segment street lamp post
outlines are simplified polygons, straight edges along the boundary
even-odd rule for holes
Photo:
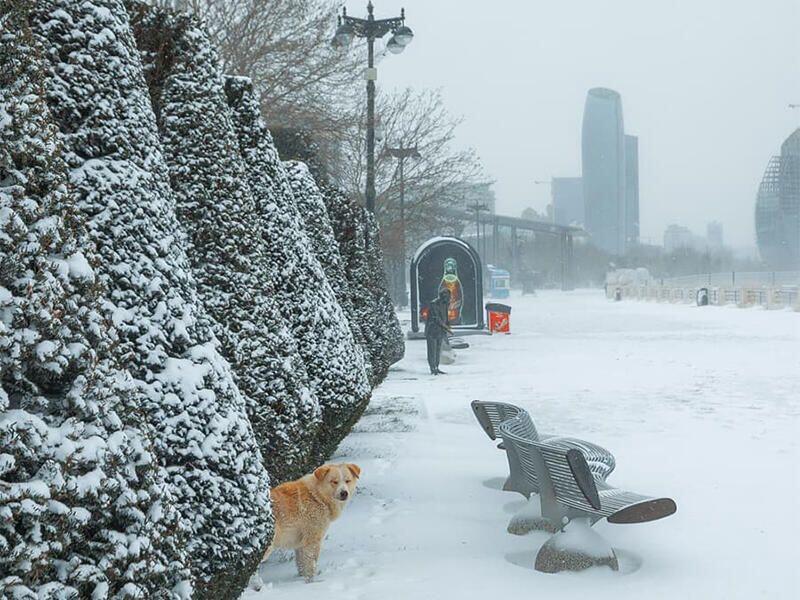
[[[489,212],[489,209],[486,204],[475,202],[474,204],[467,206],[467,211],[475,213],[476,223],[476,248],[480,253],[480,212]],[[483,256],[482,261],[483,263]]]
[[[406,249],[406,233],[404,193],[405,189],[404,178],[404,163],[406,158],[419,158],[421,157],[416,146],[408,148],[404,147],[402,142],[398,148],[385,147],[384,152],[387,155],[398,159],[399,163],[400,203],[400,234],[401,257],[398,276],[402,284],[402,293],[400,297],[400,306],[404,308],[407,304],[407,295],[405,277]]]
[[[366,72],[367,88],[367,178],[365,196],[367,210],[374,213],[375,205],[375,98],[375,81],[377,77],[377,71],[374,65],[374,42],[391,31],[393,35],[385,49],[397,55],[413,40],[413,31],[405,25],[405,14],[402,8],[400,17],[384,19],[374,19],[374,7],[371,0],[367,4],[368,15],[365,20],[348,16],[344,7],[338,19],[338,26],[332,44],[337,47],[347,47],[355,37],[366,38],[368,47],[368,67]]]

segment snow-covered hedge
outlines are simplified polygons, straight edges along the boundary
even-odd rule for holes
[[[163,150],[168,164],[178,217],[188,236],[189,256],[201,299],[215,321],[215,331],[248,404],[248,412],[273,484],[301,476],[310,465],[314,438],[320,423],[320,411],[296,343],[284,323],[274,292],[274,282],[281,277],[268,257],[268,243],[258,205],[245,174],[245,166],[231,122],[217,55],[205,32],[189,17],[145,8],[134,13],[134,31],[145,62],[145,68],[158,121]]]
[[[307,165],[299,161],[286,161],[284,163],[299,212],[303,218],[312,250],[322,266],[339,303],[346,315],[352,332],[362,351],[366,352],[367,338],[363,330],[363,320],[359,319],[352,302],[351,293],[338,245],[322,195]],[[371,382],[373,378],[370,357],[366,354],[365,358]]]
[[[322,193],[339,248],[349,288],[354,312],[361,323],[361,329],[364,334],[372,368],[373,384],[376,385],[385,379],[390,366],[403,358],[405,348],[401,328],[388,293],[388,287],[383,264],[378,225],[373,216],[364,208],[346,197],[341,191],[330,185],[322,185]]]
[[[274,277],[273,284],[277,300],[295,337],[322,412],[322,428],[316,438],[314,458],[317,463],[324,462],[347,434],[369,401],[371,392],[363,353],[357,346],[346,317],[320,264],[313,252],[286,173],[262,116],[249,79],[227,78],[226,87],[249,183],[258,202],[263,219],[264,233]]]
[[[92,265],[98,260],[75,209],[58,134],[44,98],[44,64],[28,24],[32,1],[0,0],[0,269],[0,598],[130,597],[184,597],[189,591],[184,545],[177,514],[164,487],[166,473],[153,455],[150,426],[141,417],[141,396],[128,375],[111,359],[114,336],[101,314],[101,289]]]
[[[304,166],[282,164],[248,79],[222,77],[215,50],[197,21],[129,0],[0,0],[0,596],[22,598],[238,598],[272,536],[268,469],[278,481],[296,477],[327,459],[363,412],[374,384],[403,352],[381,273],[376,226],[358,206],[324,198]],[[359,224],[354,240],[347,238],[348,217]]]
[[[168,489],[186,531],[185,553],[189,560],[197,598],[236,598],[259,559],[272,534],[268,480],[245,408],[245,401],[235,383],[229,365],[220,354],[210,318],[200,303],[187,256],[184,236],[177,221],[167,167],[161,152],[153,111],[127,15],[121,0],[38,0],[31,24],[47,53],[46,95],[64,147],[69,179],[75,193],[77,212],[86,218],[89,235],[99,253],[95,274],[107,291],[103,309],[120,334],[113,353],[132,376],[146,416],[155,431],[154,448],[167,473]]]

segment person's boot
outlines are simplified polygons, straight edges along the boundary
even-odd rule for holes
[[[446,374],[446,372],[444,372],[439,369],[437,369],[436,374],[438,375],[442,374]]]

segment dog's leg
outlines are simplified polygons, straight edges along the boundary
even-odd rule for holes
[[[267,561],[274,549],[274,545],[271,544],[265,551],[261,561],[257,567],[256,570],[251,577],[249,584],[251,588],[257,591],[261,589],[263,585],[263,581],[260,570],[263,563]]]
[[[315,574],[315,568],[316,566],[311,554],[306,547],[296,551],[296,555],[298,563],[298,574],[304,578],[308,582],[312,581]]]
[[[301,550],[302,556],[300,575],[304,577],[307,583],[308,582],[312,581],[317,572],[317,564],[321,549],[322,538],[314,540],[310,540],[308,544]]]

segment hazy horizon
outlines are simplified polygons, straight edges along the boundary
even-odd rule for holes
[[[395,17],[403,5],[416,40],[399,56],[389,56],[379,64],[379,85],[385,89],[408,87],[441,89],[449,111],[464,118],[457,141],[477,149],[489,177],[495,180],[498,212],[517,215],[528,205],[542,211],[550,199],[549,186],[534,185],[533,181],[581,174],[581,125],[586,92],[593,87],[608,87],[621,93],[626,133],[639,137],[641,240],[660,245],[665,227],[676,222],[704,236],[706,223],[716,220],[723,224],[726,245],[754,247],[753,213],[757,188],[769,158],[779,152],[780,144],[800,123],[800,110],[790,111],[788,103],[800,103],[799,0],[768,0],[758,3],[705,0],[657,4],[620,0],[602,4],[588,0],[565,0],[555,5],[514,1],[488,3],[471,0],[375,0],[375,18]],[[348,14],[364,17],[366,1],[347,1]]]

